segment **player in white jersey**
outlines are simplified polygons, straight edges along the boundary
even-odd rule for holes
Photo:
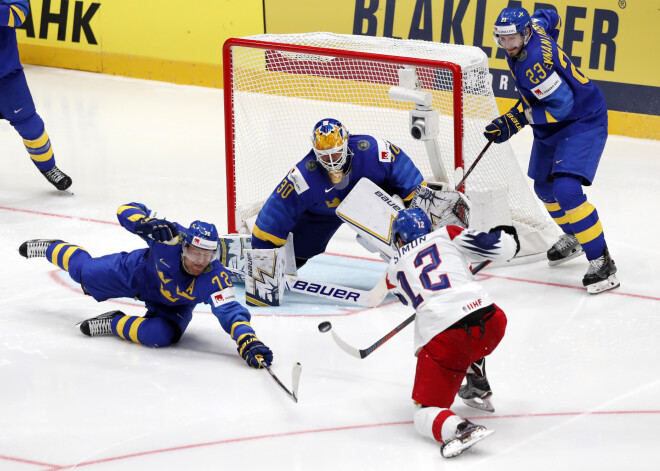
[[[469,369],[475,370],[476,363],[492,352],[504,336],[507,320],[503,311],[493,303],[484,289],[474,280],[468,260],[510,260],[519,251],[519,243],[515,229],[510,226],[498,226],[487,233],[469,230],[453,225],[443,227],[431,232],[431,222],[421,208],[402,210],[393,223],[393,236],[399,248],[387,269],[387,287],[405,304],[416,309],[415,334],[415,354],[418,358],[412,397],[420,406],[414,417],[415,428],[422,435],[440,442],[443,456],[447,458],[456,456],[493,432],[461,418],[449,410]]]

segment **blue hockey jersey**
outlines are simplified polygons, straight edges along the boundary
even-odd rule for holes
[[[28,0],[0,0],[0,78],[16,70],[22,69],[19,56],[15,28],[22,25],[29,13],[29,4]]]
[[[531,123],[535,137],[542,139],[574,135],[607,123],[607,109],[602,91],[596,86],[573,64],[568,56],[557,44],[561,20],[555,10],[537,10],[532,17],[532,34],[530,40],[516,58],[506,57],[517,88],[522,97],[527,116],[531,113]]]
[[[247,333],[255,333],[249,324],[250,314],[246,308],[237,302],[234,289],[229,274],[219,261],[213,261],[200,276],[191,276],[181,268],[182,246],[187,228],[175,223],[180,232],[179,237],[170,242],[158,242],[146,237],[142,237],[148,243],[148,248],[101,257],[98,262],[90,265],[91,272],[83,270],[82,277],[84,286],[97,301],[102,301],[111,297],[134,297],[145,302],[149,310],[160,305],[168,309],[174,306],[186,306],[185,312],[191,312],[196,304],[204,303],[209,304],[213,313],[218,319],[224,330],[234,338]],[[117,212],[118,220],[123,227],[135,234],[135,223],[151,212],[145,205],[138,203],[130,203],[120,207]],[[105,280],[94,280],[93,288],[87,280],[107,271],[107,264],[111,264],[115,275]]]
[[[334,187],[328,175],[318,164],[313,149],[294,167],[274,190],[262,208],[257,218],[253,232],[252,246],[256,248],[265,248],[284,245],[288,234],[294,227],[300,215],[305,212],[341,222],[335,213],[336,208],[362,177],[366,177],[389,193],[399,195],[405,201],[410,201],[417,186],[425,180],[409,156],[394,144],[366,135],[350,135],[348,143],[349,156],[352,152],[348,168],[341,183]]]

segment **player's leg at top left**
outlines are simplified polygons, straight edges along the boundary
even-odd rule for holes
[[[72,182],[71,178],[59,169],[56,164],[52,146],[42,118],[37,113],[23,70],[18,70],[0,79],[0,113],[16,130],[22,138],[26,149],[33,163],[49,182],[59,190],[65,190],[71,186]]]

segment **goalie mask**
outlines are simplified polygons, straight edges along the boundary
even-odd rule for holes
[[[401,210],[392,225],[393,239],[398,242],[399,237],[404,245],[432,231],[431,222],[425,212],[420,208]]]
[[[194,221],[187,230],[186,233],[182,251],[182,262],[185,270],[192,275],[197,276],[204,272],[213,261],[218,259],[218,233],[215,225],[199,221]]]
[[[333,184],[339,183],[342,179],[349,154],[348,144],[349,136],[348,132],[341,122],[335,119],[323,119],[315,125],[311,139],[314,152],[317,160],[327,172]]]

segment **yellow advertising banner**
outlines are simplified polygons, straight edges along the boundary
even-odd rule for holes
[[[182,83],[222,87],[222,44],[230,37],[263,33],[263,0],[199,0],[193,3],[184,3],[164,0],[31,0],[31,11],[27,20],[17,32],[22,61],[31,63]]]
[[[495,94],[502,108],[510,106],[517,97],[502,50],[497,48],[492,38],[492,25],[500,9],[509,6],[522,6],[530,11],[551,8],[559,12],[563,22],[559,43],[575,64],[604,91],[610,112],[610,132],[660,139],[660,50],[656,47],[660,38],[660,0],[555,0],[542,2],[489,0],[334,0],[330,3],[307,0],[200,0],[191,4],[162,0],[31,0],[31,13],[17,33],[23,62],[204,86],[222,87],[222,45],[227,38],[264,33],[291,33],[316,31],[425,40],[478,46],[488,55]]]
[[[287,33],[320,31],[425,40],[479,46],[490,57],[490,68],[507,69],[504,53],[499,53],[492,36],[493,24],[499,12],[507,6],[522,6],[532,13],[537,9],[555,9],[562,18],[563,24],[558,42],[576,65],[592,79],[655,86],[660,85],[660,51],[656,46],[660,39],[660,0],[565,0],[540,2],[526,1],[450,0],[334,0],[321,10],[317,3],[306,0],[266,0],[265,16],[268,33]]]
[[[560,0],[539,2],[529,1],[463,0],[335,0],[320,9],[318,3],[305,0],[265,0],[265,20],[267,33],[285,33],[323,31],[350,34],[425,40],[478,46],[487,54],[493,79],[493,88],[496,96],[502,99],[501,108],[510,107],[517,95],[510,77],[503,50],[497,48],[492,36],[493,23],[499,12],[506,7],[524,7],[531,13],[538,9],[555,9],[562,18],[562,28],[558,42],[576,65],[604,91],[610,113],[610,131],[636,136],[660,138],[660,59],[660,50],[656,46],[660,41],[660,0]]]

